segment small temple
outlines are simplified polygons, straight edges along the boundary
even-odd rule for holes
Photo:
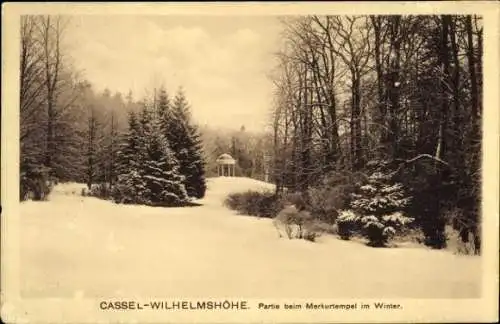
[[[230,155],[226,153],[224,153],[217,158],[216,163],[217,161],[217,166],[218,176],[230,176],[234,177],[235,176],[235,172],[236,160]]]

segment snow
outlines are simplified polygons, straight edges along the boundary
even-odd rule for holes
[[[448,252],[416,248],[371,248],[355,242],[342,241],[332,236],[323,236],[315,243],[302,240],[280,239],[270,220],[238,215],[221,204],[228,193],[250,190],[272,190],[274,185],[245,178],[221,178],[209,178],[206,198],[199,201],[202,206],[181,208],[160,208],[140,206],[118,205],[91,197],[80,197],[83,184],[61,184],[56,187],[48,202],[22,202],[21,207],[21,293],[23,297],[93,298],[142,296],[147,298],[172,296],[190,298],[202,297],[281,298],[402,298],[472,298],[480,296],[480,257],[454,255]]]

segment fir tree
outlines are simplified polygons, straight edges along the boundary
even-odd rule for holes
[[[128,203],[144,203],[145,201],[143,193],[146,187],[145,183],[142,178],[140,170],[142,163],[140,152],[141,148],[140,127],[136,114],[130,111],[128,119],[128,130],[125,134],[122,146],[118,153],[118,168],[117,172],[118,176],[117,182],[113,189],[112,195],[115,202]]]
[[[203,152],[203,146],[201,138],[197,128],[193,126],[189,126],[189,132],[191,144],[188,149],[190,154],[188,156],[187,170],[186,173],[187,175],[185,184],[189,195],[198,198],[203,198],[205,194],[206,189],[205,172],[205,164]]]
[[[388,163],[375,161],[377,162],[369,162],[368,165],[374,167],[366,183],[357,188],[357,192],[352,194],[351,208],[360,216],[355,218],[361,225],[365,235],[370,240],[369,244],[373,246],[384,246],[391,237],[399,230],[414,220],[403,214],[406,210],[411,199],[403,185],[394,181],[392,177],[393,174],[390,169],[386,167]],[[349,213],[344,213],[338,220],[345,221],[344,217],[351,219]]]
[[[170,148],[166,137],[162,134],[159,120],[153,117],[152,112],[145,108],[141,114],[141,122],[144,150],[141,155],[145,158],[142,167],[146,188],[143,195],[147,198],[147,202],[152,205],[171,206],[178,206],[187,202],[188,196],[184,184],[184,178],[179,171],[179,163]]]
[[[165,88],[161,88],[159,91],[158,100],[156,108],[158,117],[161,125],[165,126],[167,126],[163,124],[169,119],[169,115],[171,112],[171,104],[170,99],[167,92]]]
[[[180,206],[187,202],[188,196],[183,183],[184,178],[179,172],[178,162],[175,157],[163,135],[159,131],[158,127],[152,127],[152,135],[147,147],[148,158],[144,165],[144,177],[146,184],[149,201],[151,205],[174,206]]]
[[[118,157],[118,169],[117,171],[118,175],[124,174],[130,169],[136,166],[141,161],[137,161],[140,144],[140,129],[136,114],[133,112],[129,112],[128,119],[128,131],[124,134],[121,146],[117,153]]]
[[[201,198],[204,196],[206,190],[205,175],[205,163],[203,158],[202,145],[199,133],[196,127],[191,124],[189,106],[183,91],[180,88],[172,104],[168,101],[168,97],[165,92],[160,93],[159,104],[159,115],[162,120],[161,127],[179,163],[179,172],[185,177],[184,182],[187,192],[190,197]]]

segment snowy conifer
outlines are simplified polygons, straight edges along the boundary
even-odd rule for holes
[[[358,187],[356,192],[352,194],[351,208],[359,217],[356,218],[370,242],[374,246],[381,246],[385,245],[390,237],[394,235],[396,231],[414,220],[414,219],[404,216],[403,212],[410,202],[410,198],[407,194],[404,187],[399,183],[392,181],[390,172],[381,168],[374,171],[368,178],[368,182]]]
[[[118,156],[118,160],[117,181],[113,189],[112,195],[115,202],[137,204],[144,203],[143,193],[145,189],[145,183],[142,178],[140,167],[143,161],[142,161],[140,153],[141,148],[140,127],[136,114],[133,112],[129,112],[128,123],[128,130],[125,134],[121,147],[117,154]]]
[[[160,92],[159,103],[159,115],[162,120],[161,125],[162,129],[175,156],[179,162],[179,172],[185,177],[184,182],[187,192],[190,197],[203,198],[206,189],[204,163],[201,140],[196,127],[191,124],[189,106],[183,91],[180,89],[174,99],[173,103],[169,104],[168,97],[164,91]]]
[[[144,109],[141,115],[141,120],[142,132],[144,140],[144,150],[142,154],[144,158],[144,162],[142,166],[143,176],[146,186],[145,194],[148,204],[152,205],[167,206],[179,206],[185,204],[188,200],[188,196],[184,184],[184,177],[180,174],[178,161],[170,148],[165,136],[161,133],[161,128],[157,119],[153,118],[150,112]]]

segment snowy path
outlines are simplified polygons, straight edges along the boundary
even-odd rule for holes
[[[447,252],[413,248],[375,249],[352,242],[345,242],[332,237],[323,237],[316,243],[299,240],[279,239],[269,220],[235,215],[220,203],[227,193],[270,185],[247,179],[210,179],[206,198],[202,202],[204,206],[172,209],[117,205],[93,198],[80,198],[78,186],[61,186],[52,194],[50,203],[24,202],[21,206],[21,289],[24,297],[84,297],[88,298],[111,297],[186,297],[309,298],[375,298],[379,297],[438,298],[472,298],[480,295],[480,258],[454,255]]]

